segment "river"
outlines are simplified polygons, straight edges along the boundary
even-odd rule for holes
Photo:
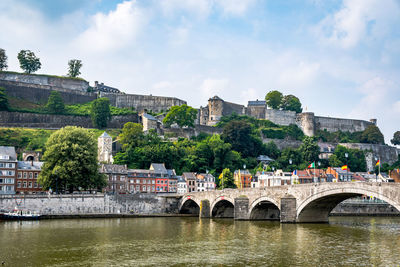
[[[63,220],[47,220],[28,222],[0,222],[0,262],[4,262],[3,266],[217,266],[400,266],[400,217],[330,217],[330,224],[283,224],[267,221],[234,221],[230,219],[201,219],[190,217],[172,217],[166,218],[87,219]]]

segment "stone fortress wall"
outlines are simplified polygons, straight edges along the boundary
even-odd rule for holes
[[[264,101],[249,101],[249,105],[247,106],[230,103],[223,100],[217,96],[210,98],[206,107],[200,107],[198,118],[200,124],[205,125],[213,125],[217,124],[222,116],[228,116],[235,112],[240,115],[246,115],[260,119],[267,119],[279,125],[286,125],[295,124],[299,126],[307,136],[313,136],[317,130],[326,130],[330,132],[343,131],[353,132],[366,130],[365,129],[370,125],[376,124],[376,120],[369,121],[349,119],[335,118],[316,116],[314,113],[310,112],[297,113],[293,111],[275,110],[267,108]]]

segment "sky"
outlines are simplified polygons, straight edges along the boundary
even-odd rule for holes
[[[227,101],[243,104],[250,100],[263,99],[269,90],[278,90],[285,94],[293,94],[299,97],[305,110],[317,115],[368,120],[375,117],[387,143],[392,138],[395,131],[400,130],[400,0],[290,0],[286,1],[266,0],[134,0],[128,1],[104,0],[0,0],[0,48],[7,50],[9,71],[21,71],[16,56],[21,49],[30,49],[40,58],[43,67],[37,72],[64,76],[67,72],[67,62],[71,59],[81,59],[83,64],[81,76],[90,82],[99,81],[128,93],[172,96],[185,100],[193,107],[205,106],[210,97],[217,95]]]

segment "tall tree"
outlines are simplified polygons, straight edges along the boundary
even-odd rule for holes
[[[295,111],[297,113],[301,113],[302,111],[302,105],[300,101],[296,96],[292,95],[285,95],[282,100],[282,102],[280,106],[283,110]]]
[[[60,114],[64,113],[65,107],[64,102],[61,96],[60,92],[56,91],[52,91],[49,96],[48,101],[46,105],[46,109],[50,112],[54,114]]]
[[[124,125],[121,133],[118,137],[119,142],[122,144],[124,149],[130,147],[130,148],[135,147],[142,143],[144,139],[143,128],[142,124],[137,123],[129,122],[125,124]]]
[[[318,161],[319,158],[318,158],[320,151],[320,149],[317,143],[314,139],[315,138],[311,137],[306,136],[303,138],[303,142],[302,144],[299,148],[299,151],[302,155],[304,161],[309,162],[313,162]]]
[[[69,69],[68,70],[68,76],[71,77],[77,77],[81,74],[80,70],[82,66],[82,64],[81,60],[73,59],[71,60],[69,60],[68,65]]]
[[[232,172],[227,168],[224,168],[220,176],[219,177],[219,187],[220,189],[227,188],[236,188],[236,185],[234,184],[234,180]]]
[[[194,127],[194,122],[197,116],[197,110],[185,104],[184,104],[180,106],[175,106],[171,107],[171,109],[163,120],[163,123],[168,127],[175,123],[180,127],[188,126],[189,127]]]
[[[6,96],[5,89],[2,87],[0,87],[0,111],[5,111],[9,110],[9,107],[7,95]]]
[[[0,71],[6,70],[8,67],[7,62],[8,58],[6,54],[4,49],[0,48]]]
[[[39,177],[39,182],[45,190],[49,189],[61,191],[65,189],[71,192],[75,190],[84,189],[102,189],[106,184],[105,176],[99,173],[98,169],[97,154],[97,143],[93,135],[88,130],[73,126],[68,126],[53,133],[46,142],[46,150],[43,157],[45,162],[43,166],[42,171]]]
[[[282,93],[276,90],[274,90],[269,92],[268,92],[265,98],[267,105],[273,109],[279,109],[280,105],[281,105],[283,96]]]
[[[110,106],[110,102],[108,98],[101,98],[94,100],[91,105],[91,108],[90,113],[94,128],[103,128],[107,127],[108,121],[109,121],[111,117]]]
[[[380,144],[384,144],[384,137],[377,126],[373,125],[369,125],[363,132],[361,135],[361,142],[363,143]]]
[[[396,131],[393,136],[393,139],[391,139],[391,143],[394,145],[400,145],[400,131]]]
[[[18,58],[20,65],[21,69],[22,69],[27,73],[31,73],[35,72],[41,68],[41,66],[40,59],[37,57],[35,55],[32,51],[28,50],[21,50],[18,54]]]

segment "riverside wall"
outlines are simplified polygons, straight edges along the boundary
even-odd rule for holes
[[[90,117],[88,116],[57,115],[47,114],[28,113],[18,112],[14,112],[0,111],[0,127],[20,127],[35,128],[56,129],[61,128],[67,126],[76,126],[88,128],[94,128]],[[138,122],[138,114],[133,114],[129,115],[112,116],[112,117],[107,126],[107,128],[122,128],[125,123],[130,122]]]
[[[174,214],[178,213],[178,204],[179,198],[171,195],[164,196],[153,194],[102,195],[104,194],[91,195],[89,194],[80,195],[70,195],[4,195],[0,196],[0,209],[10,211],[16,208],[25,209],[44,215],[83,215],[134,214],[141,215]]]
[[[348,203],[344,202],[339,204],[334,208],[330,214],[332,216],[367,216],[365,215],[372,216],[400,216],[400,212],[395,208],[391,205],[386,203]]]

